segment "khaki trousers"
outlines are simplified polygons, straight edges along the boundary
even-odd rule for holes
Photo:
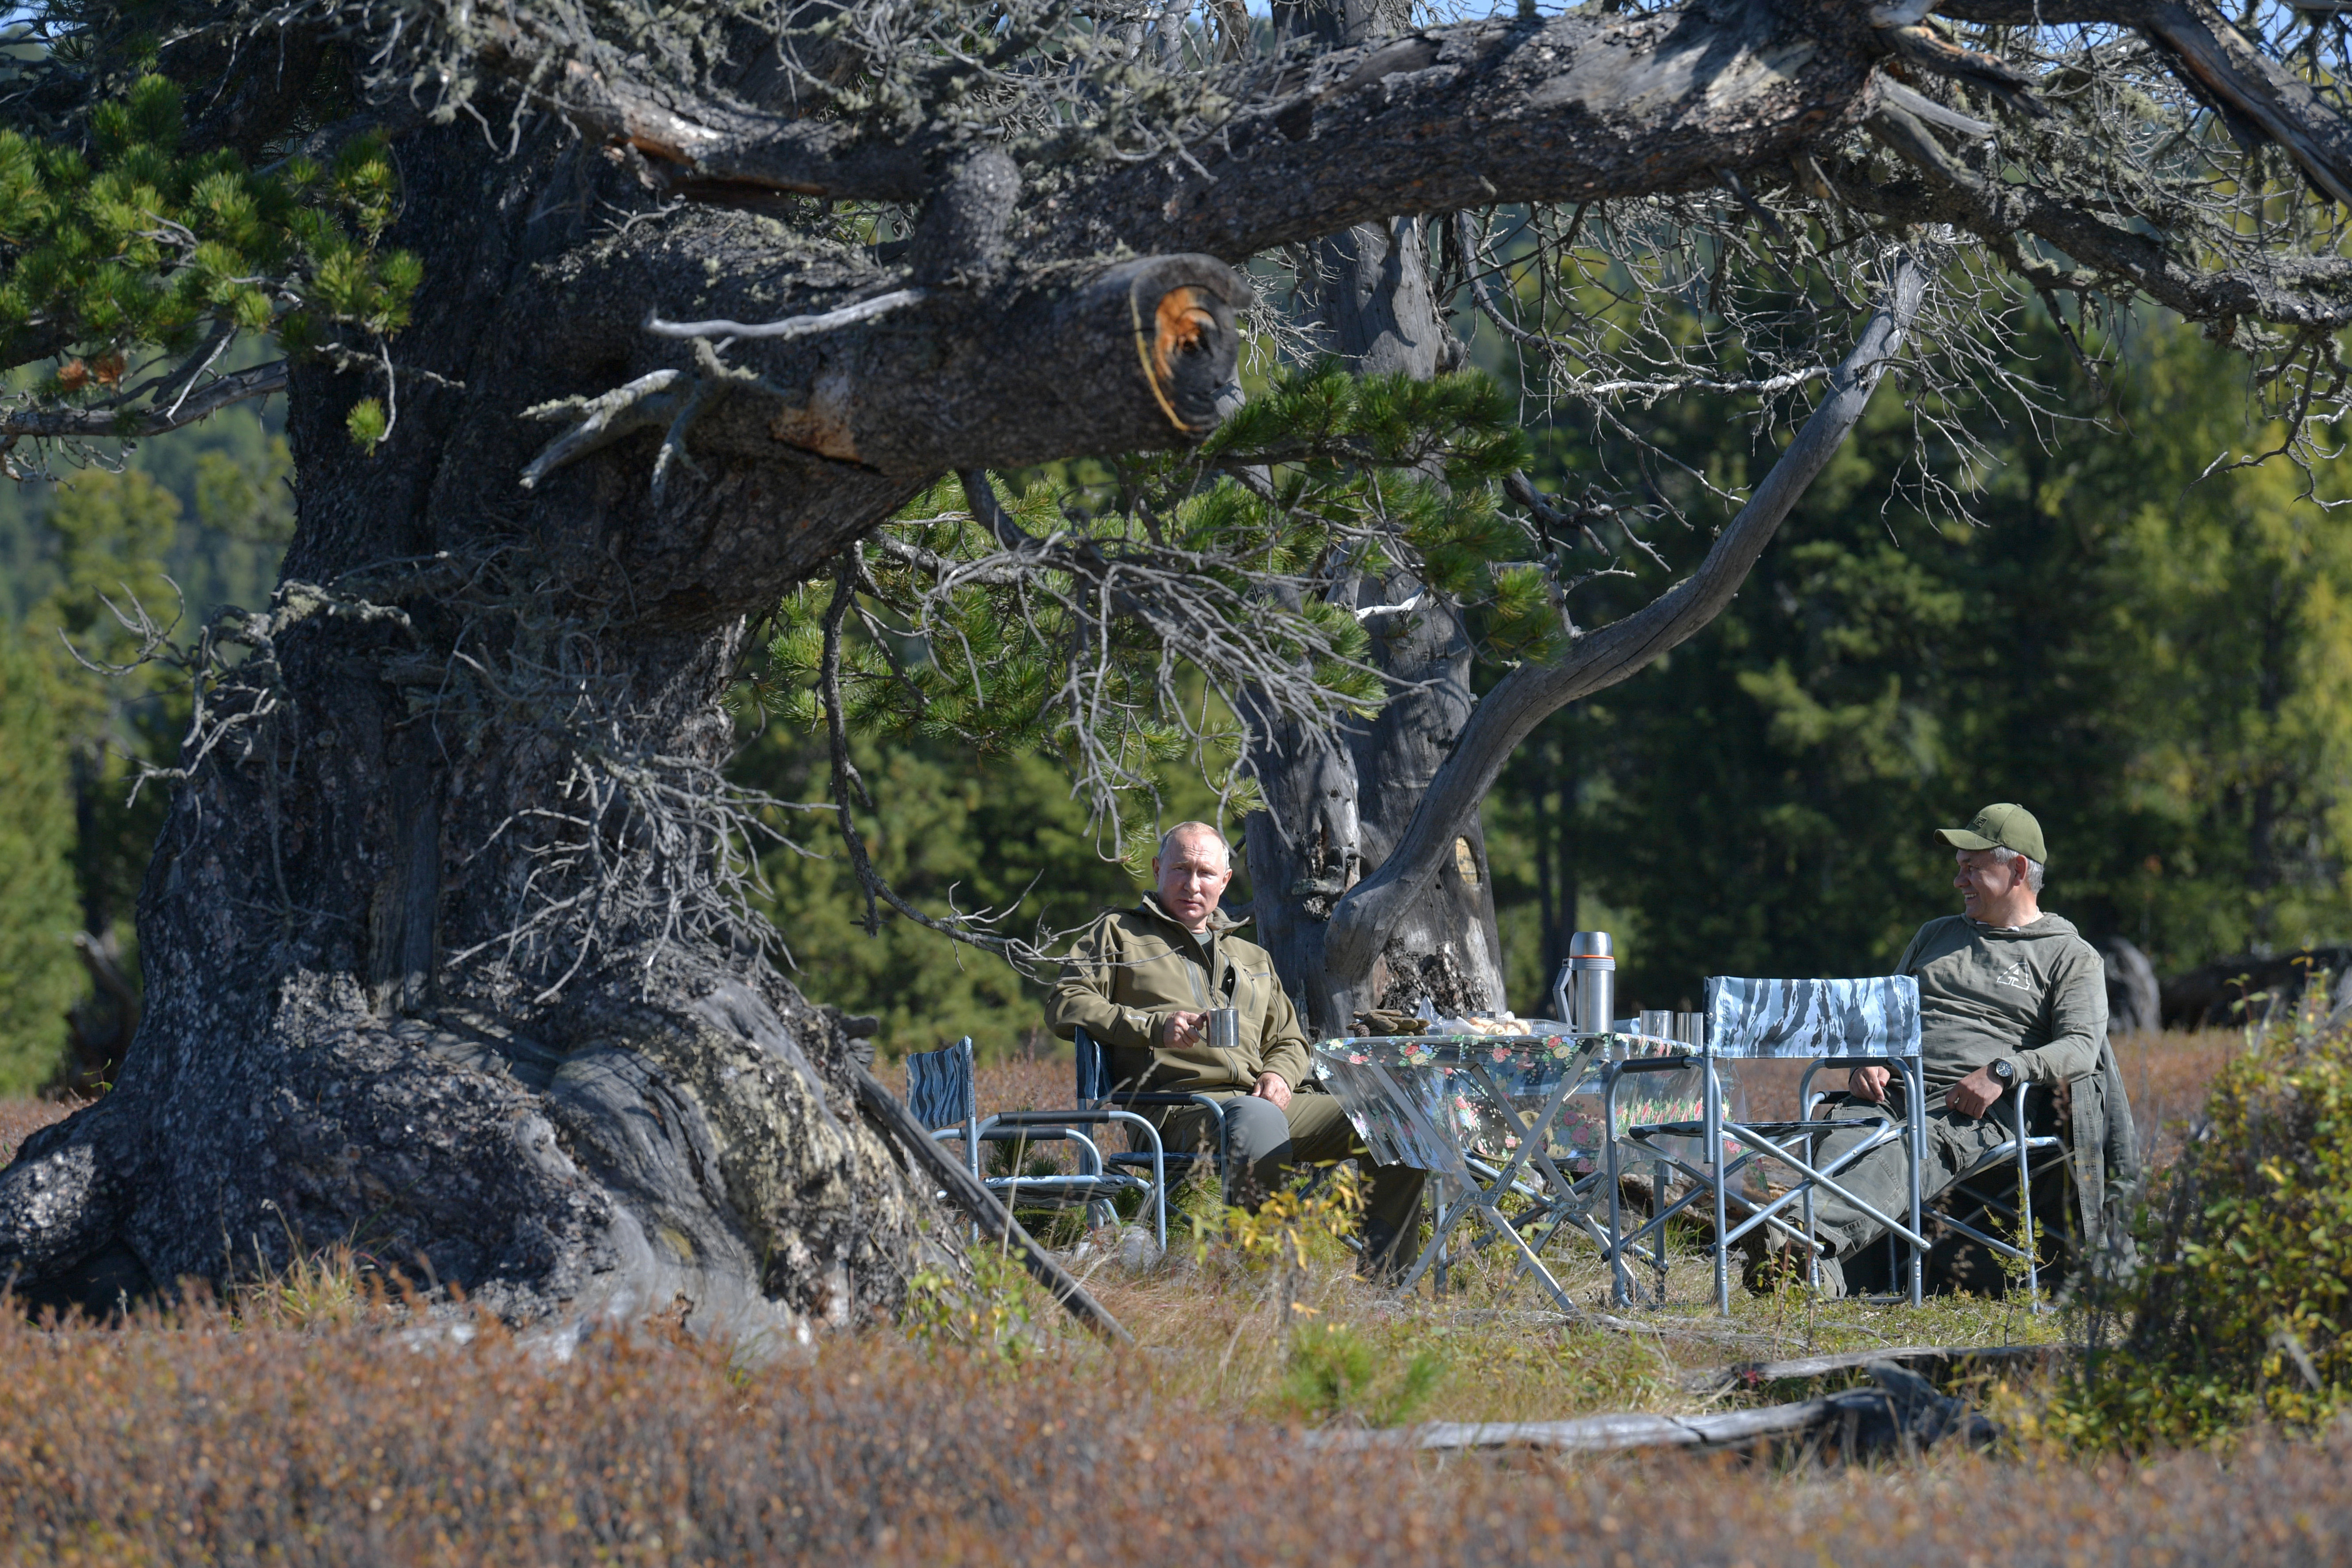
[[[1271,1100],[1234,1091],[1209,1091],[1222,1105],[1231,1165],[1227,1174],[1227,1199],[1251,1207],[1279,1186],[1292,1164],[1341,1161],[1369,1154],[1337,1100],[1325,1092],[1295,1092],[1286,1108],[1276,1108]],[[1383,1274],[1400,1272],[1418,1254],[1418,1206],[1427,1173],[1404,1165],[1373,1165],[1362,1229],[1370,1270]],[[1172,1152],[1215,1151],[1217,1132],[1205,1108],[1185,1107],[1168,1110],[1160,1124],[1164,1147]]]
[[[1940,1104],[1928,1113],[1926,1124],[1926,1158],[1920,1170],[1923,1209],[1986,1153],[2007,1141],[2010,1108],[2005,1097],[1979,1119],[1964,1118]],[[1832,1178],[1889,1216],[1908,1222],[1908,1136],[1864,1156]],[[1885,1234],[1885,1226],[1827,1189],[1815,1188],[1814,1209],[1818,1234],[1840,1258],[1849,1256]],[[1830,1134],[1822,1142],[1821,1169],[1870,1136],[1871,1128],[1859,1126]],[[1887,1108],[1850,1101],[1834,1111],[1832,1121],[1876,1120],[1891,1113]]]

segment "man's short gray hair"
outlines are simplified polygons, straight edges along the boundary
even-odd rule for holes
[[[1157,853],[1158,858],[1164,861],[1168,858],[1171,846],[1180,836],[1205,835],[1219,844],[1226,867],[1231,866],[1231,847],[1223,835],[1213,824],[1199,821],[1187,821],[1172,826],[1162,835]]]
[[[2045,869],[2043,864],[2006,847],[1997,845],[1993,848],[1980,852],[1995,855],[2006,861],[2021,861],[2025,868],[2022,879],[2029,889],[2038,895],[2043,889],[2045,881]]]

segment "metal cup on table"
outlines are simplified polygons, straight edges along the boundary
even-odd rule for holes
[[[1233,1006],[1209,1009],[1205,1016],[1205,1043],[1213,1050],[1237,1050],[1240,1044],[1240,1011]]]

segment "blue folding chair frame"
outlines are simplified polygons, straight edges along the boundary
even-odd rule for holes
[[[1230,1131],[1224,1120],[1224,1103],[1203,1092],[1119,1089],[1112,1083],[1105,1050],[1082,1026],[1074,1031],[1076,1094],[1079,1105],[1092,1113],[1116,1110],[1132,1115],[1139,1107],[1167,1110],[1192,1105],[1207,1110],[1217,1131],[1217,1147],[1213,1156],[1187,1150],[1159,1153],[1163,1234],[1169,1173],[1184,1173],[1206,1159],[1221,1183],[1221,1195],[1227,1195],[1224,1184],[1230,1178]],[[1108,1156],[1114,1165],[1139,1163],[1145,1156],[1133,1152]],[[1160,1143],[1156,1125],[1153,1129],[1153,1146],[1159,1150]]]
[[[976,1179],[981,1177],[980,1146],[987,1142],[1016,1144],[1016,1173],[1009,1176],[983,1178],[987,1188],[1003,1194],[1008,1210],[1026,1193],[1065,1204],[1082,1203],[1091,1210],[1128,1192],[1143,1191],[1152,1208],[1156,1238],[1163,1253],[1166,1244],[1167,1198],[1166,1162],[1157,1130],[1146,1117],[1121,1109],[1098,1107],[1002,1113],[983,1119],[976,1115],[971,1038],[965,1036],[950,1047],[908,1056],[909,1108],[940,1140],[963,1139],[969,1168]],[[1043,1142],[1068,1142],[1077,1149],[1082,1169],[1076,1174],[1019,1175],[1017,1147]],[[1144,1152],[1106,1157],[1097,1142],[1079,1127],[1111,1123],[1139,1128],[1148,1147]],[[1150,1180],[1114,1168],[1118,1163],[1150,1168]]]

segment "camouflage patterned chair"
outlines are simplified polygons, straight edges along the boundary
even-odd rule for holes
[[[1924,1129],[1888,1112],[1876,1120],[1751,1121],[1727,1116],[1719,1062],[1728,1059],[1808,1059],[1805,1089],[1822,1066],[1884,1066],[1902,1078],[1906,1106],[1924,1102],[1917,985],[1908,975],[1837,980],[1708,979],[1706,1020],[1696,1051],[1615,1062],[1603,1070],[1604,1113],[1612,1129],[1618,1127],[1619,1086],[1636,1074],[1698,1068],[1702,1075],[1702,1120],[1633,1125],[1605,1142],[1610,1188],[1618,1184],[1622,1143],[1675,1168],[1692,1183],[1692,1191],[1672,1205],[1662,1205],[1640,1231],[1616,1239],[1611,1250],[1613,1289],[1620,1302],[1627,1299],[1628,1274],[1622,1262],[1638,1239],[1658,1234],[1673,1215],[1701,1202],[1712,1203],[1716,1294],[1719,1311],[1729,1313],[1731,1250],[1760,1228],[1811,1253],[1811,1204],[1815,1188],[1827,1188],[1887,1226],[1907,1249],[1908,1298],[1916,1306],[1922,1299],[1922,1268],[1928,1244],[1922,1231],[1921,1164],[1925,1157]],[[1837,1176],[1864,1155],[1897,1142],[1907,1143],[1912,1159],[1907,1215],[1887,1215],[1841,1184]],[[1790,1190],[1759,1205],[1734,1196],[1750,1172],[1776,1166],[1791,1176]],[[1825,1164],[1817,1159],[1821,1142],[1832,1131],[1852,1131],[1860,1124],[1868,1135]],[[1661,1141],[1700,1141],[1703,1163],[1694,1163]],[[1745,1212],[1735,1225],[1730,1212],[1735,1205]],[[1797,1207],[1802,1229],[1787,1215]]]

